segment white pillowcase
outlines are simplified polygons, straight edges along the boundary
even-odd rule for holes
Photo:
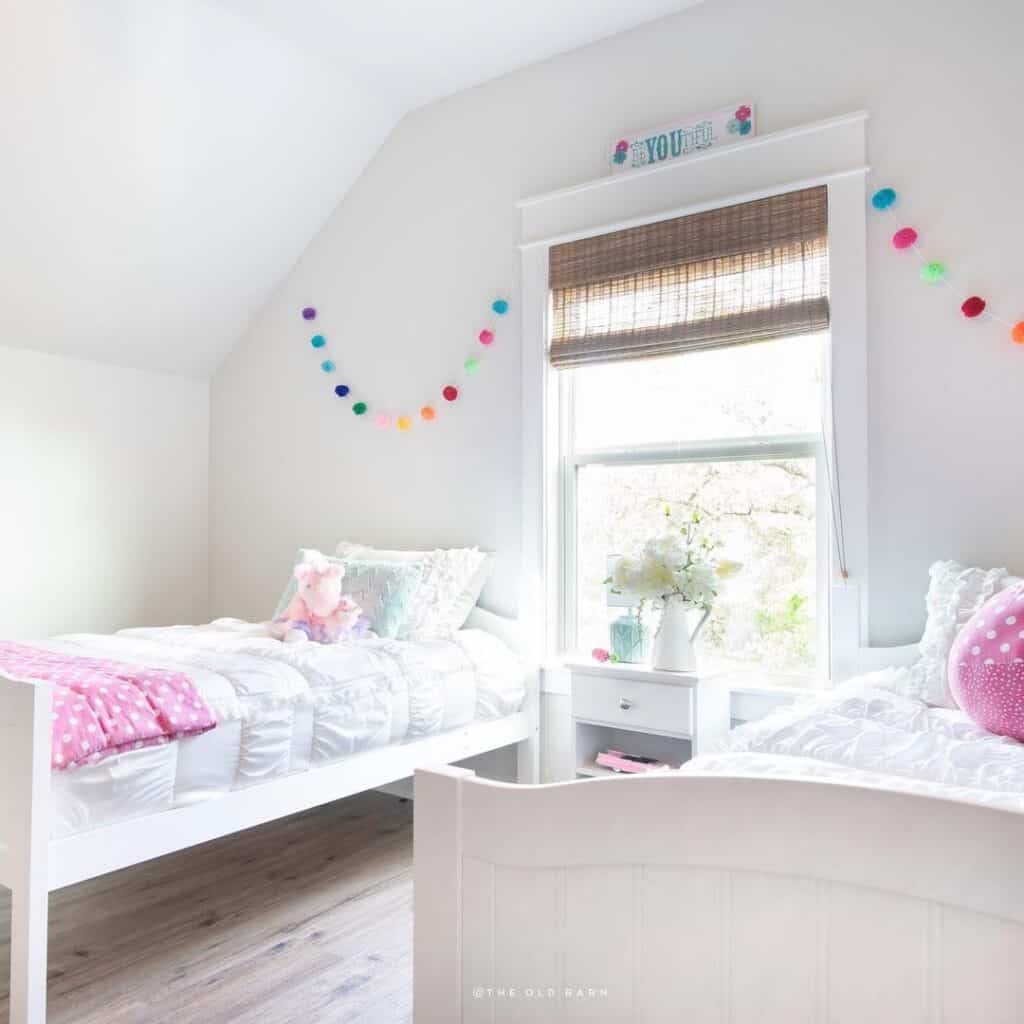
[[[424,551],[383,550],[352,542],[341,541],[335,552],[340,557],[356,557],[369,560],[419,564],[422,568],[421,582],[407,618],[397,635],[399,639],[420,640],[451,636],[463,626],[489,577],[493,566],[493,556],[476,548],[440,549]]]
[[[917,698],[932,706],[957,709],[947,682],[947,663],[950,651],[960,629],[981,607],[986,601],[1003,587],[1007,572],[1006,568],[986,569],[965,566],[955,561],[935,562],[929,569],[931,580],[926,600],[927,622],[919,645],[920,659],[910,668],[907,683],[900,689],[908,696]]]

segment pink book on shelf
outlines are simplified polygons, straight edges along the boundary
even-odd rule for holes
[[[619,772],[632,773],[643,773],[656,770],[669,769],[671,766],[656,759],[627,754],[621,751],[613,750],[608,750],[599,753],[596,758],[596,763],[600,766]]]

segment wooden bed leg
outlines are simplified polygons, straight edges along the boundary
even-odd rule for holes
[[[50,779],[50,732],[51,688],[48,684],[0,679],[0,717],[7,729],[0,741],[0,782],[6,789],[6,806],[0,824],[7,849],[3,881],[11,890],[10,1024],[45,1024],[46,1018]]]

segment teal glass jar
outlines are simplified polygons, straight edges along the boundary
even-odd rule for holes
[[[615,619],[610,626],[610,644],[611,652],[620,662],[634,664],[646,662],[649,654],[649,642],[648,631],[643,625],[639,615],[631,611]]]

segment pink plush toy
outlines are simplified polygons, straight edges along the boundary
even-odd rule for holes
[[[318,553],[309,553],[295,568],[296,592],[282,614],[275,619],[271,628],[272,634],[286,643],[294,643],[309,639],[324,644],[334,643],[353,632],[361,615],[361,608],[349,597],[342,594],[343,566],[330,561]]]

